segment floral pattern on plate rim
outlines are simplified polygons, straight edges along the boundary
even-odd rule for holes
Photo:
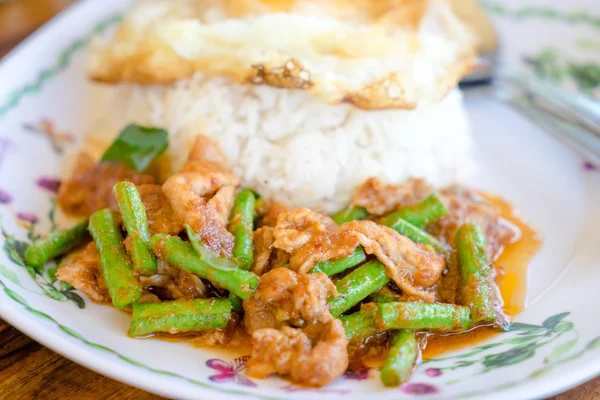
[[[544,366],[530,374],[531,378],[543,375],[559,364],[575,359],[588,351],[600,348],[600,337],[593,339],[577,350],[579,335],[573,323],[567,320],[568,311],[548,317],[541,325],[517,322],[512,324],[508,332],[502,336],[502,341],[476,346],[464,354],[424,361],[427,365],[442,362],[453,362],[435,367],[430,367],[418,372],[420,378],[440,379],[446,371],[480,365],[484,367],[474,375],[518,363],[535,356],[536,349],[549,344],[563,335],[570,335],[570,339],[553,347],[551,353],[543,359]],[[4,241],[2,249],[14,265],[24,268],[41,290],[43,294],[57,301],[70,301],[80,308],[85,308],[85,301],[69,284],[55,280],[57,262],[39,271],[24,263],[23,254],[26,247],[42,237],[35,230],[39,217],[30,213],[15,212],[18,223],[27,233],[28,243],[18,239],[1,228]],[[26,300],[0,279],[0,285],[6,295],[33,315],[53,323],[61,331],[95,349],[112,354],[126,363],[142,368],[157,374],[183,379],[193,384],[232,394],[257,396],[255,393],[228,389],[170,372],[152,368],[102,345],[90,342],[74,330],[61,324],[47,314],[30,307]],[[5,104],[0,105],[0,119],[25,96],[37,93],[47,81],[65,69],[74,53],[86,46],[92,36],[101,32],[119,20],[119,16],[113,16],[95,26],[88,36],[73,43],[59,55],[57,63],[51,68],[41,71],[36,81],[23,87],[10,95]],[[217,359],[208,360],[205,365],[218,372],[207,379],[217,383],[233,382],[243,386],[253,387],[258,385],[239,373],[245,369],[246,356],[229,361]],[[490,11],[518,18],[533,16],[566,20],[573,23],[586,23],[600,28],[600,19],[575,13],[565,15],[545,9],[526,9],[512,12],[485,0],[484,4]],[[39,125],[25,125],[27,130],[45,135],[56,153],[61,153],[66,145],[72,142],[72,134],[56,131],[50,120],[42,120]],[[583,66],[579,68],[570,68],[568,72],[577,82],[580,89],[595,89],[599,83],[590,80],[590,76],[595,80],[597,66]],[[425,395],[441,392],[440,387],[428,382],[409,382],[400,387],[404,393],[412,395]],[[60,184],[58,179],[41,176],[35,183],[49,195],[55,194]],[[22,286],[14,271],[0,264],[0,275],[21,289],[32,292]],[[285,391],[311,390],[316,393],[350,393],[345,389],[306,389],[287,385],[280,388]],[[369,368],[345,373],[344,379],[357,380],[370,379]],[[58,228],[54,217],[56,205],[55,199],[51,198],[52,204],[48,217],[51,223],[51,232]],[[0,167],[7,149],[12,144],[8,139],[0,138]],[[14,198],[0,187],[0,205],[9,206]],[[521,382],[516,380],[485,391],[515,386]],[[531,57],[527,60],[535,70],[538,60],[545,54],[538,54],[537,59]],[[512,346],[503,352],[495,353],[493,349],[505,345]],[[598,170],[587,162],[583,164],[585,170]],[[465,397],[477,395],[481,392],[465,393]],[[275,397],[259,396],[266,399],[279,399]],[[444,382],[452,385],[460,380]]]

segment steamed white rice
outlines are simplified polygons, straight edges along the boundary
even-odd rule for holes
[[[217,141],[229,159],[232,169],[242,177],[243,185],[253,188],[262,195],[292,206],[304,206],[334,212],[348,204],[356,187],[369,177],[376,176],[388,182],[400,182],[410,177],[423,177],[437,185],[447,184],[464,178],[469,171],[468,152],[472,145],[461,94],[457,88],[438,104],[420,106],[414,110],[365,111],[346,104],[332,106],[301,90],[279,89],[267,86],[239,85],[226,78],[198,75],[170,86],[152,86],[122,85],[113,90],[111,120],[159,126],[167,129],[170,136],[170,150],[175,170],[182,165],[195,136],[201,133]]]

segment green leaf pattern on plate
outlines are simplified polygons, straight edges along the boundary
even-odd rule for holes
[[[500,16],[517,19],[540,18],[544,19],[564,22],[572,24],[579,24],[588,25],[595,28],[600,29],[600,18],[593,15],[582,10],[577,10],[569,12],[565,12],[549,7],[524,6],[515,8],[506,7],[498,1],[486,0],[480,0],[480,2],[489,13]]]
[[[560,313],[550,317],[545,320],[541,325],[547,329],[554,330],[557,324],[558,324],[565,318],[570,314],[567,312],[563,312],[565,313]]]
[[[539,325],[518,322],[512,323],[501,341],[477,346],[467,353],[449,357],[426,360],[426,364],[433,364],[444,361],[455,361],[446,365],[434,368],[439,372],[447,370],[448,371],[479,365],[478,371],[473,375],[469,375],[465,377],[448,381],[447,384],[453,384],[493,370],[521,363],[535,357],[538,352],[550,347],[550,351],[544,358],[542,367],[532,372],[529,376],[533,378],[545,374],[558,365],[582,356],[585,352],[600,348],[600,337],[591,340],[579,350],[575,350],[580,340],[580,336],[572,322],[566,319],[571,312],[562,312],[549,317]],[[570,335],[571,339],[559,343],[552,347],[550,345],[564,335]],[[503,351],[497,351],[500,346]]]
[[[16,273],[6,268],[4,265],[0,264],[0,273],[12,282],[20,286],[20,281]]]
[[[60,260],[56,260],[48,265],[42,270],[36,269],[26,264],[24,260],[24,252],[33,240],[29,243],[17,239],[5,230],[1,220],[0,221],[0,231],[2,236],[5,240],[2,249],[8,258],[16,265],[25,269],[40,289],[42,289],[42,293],[52,299],[61,302],[65,302],[69,301],[81,309],[85,308],[85,302],[72,286],[56,279],[56,271]],[[23,287],[18,280],[18,276],[14,271],[8,270],[5,266],[0,266],[0,273],[5,276],[12,282]],[[28,237],[34,239],[42,236],[35,233],[35,225],[28,228]],[[54,218],[54,211],[57,206],[56,202],[52,202],[50,214]]]
[[[97,23],[85,37],[77,40],[63,50],[58,56],[54,64],[50,67],[41,71],[35,80],[17,89],[8,95],[4,102],[0,102],[0,119],[11,109],[17,106],[24,97],[34,94],[39,93],[43,86],[49,81],[61,72],[65,70],[68,66],[72,57],[80,50],[84,48],[95,35],[103,32],[122,18],[118,15],[111,16],[105,20]]]

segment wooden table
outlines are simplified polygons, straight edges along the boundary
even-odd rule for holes
[[[0,399],[88,399],[92,398],[103,399],[162,399],[162,398],[105,377],[70,361],[30,339],[0,319]],[[0,5],[0,57],[40,25],[75,0],[9,0]],[[552,400],[600,400],[600,377],[572,390],[552,398]]]

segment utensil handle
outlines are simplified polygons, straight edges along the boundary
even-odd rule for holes
[[[527,97],[522,96],[513,98],[509,103],[519,111],[539,126],[552,134],[570,146],[581,154],[587,159],[598,166],[600,166],[600,138],[584,127],[561,118],[556,115],[549,112]]]
[[[514,84],[533,100],[539,109],[543,109],[551,115],[557,115],[562,119],[584,127],[600,139],[600,103],[592,98],[580,93],[566,90],[552,83],[539,78],[521,73],[514,73],[505,76],[506,80]]]

